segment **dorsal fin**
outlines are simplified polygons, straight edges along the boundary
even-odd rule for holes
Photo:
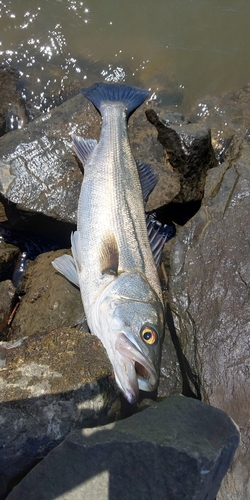
[[[97,141],[94,139],[85,139],[79,136],[73,135],[72,134],[73,146],[74,150],[77,156],[83,165],[85,165],[85,164],[91,155],[97,144]]]
[[[148,233],[149,240],[156,266],[158,267],[160,263],[162,251],[165,243],[175,236],[176,229],[174,225],[161,224],[160,222],[154,219],[153,215],[148,214],[146,217],[146,222]]]
[[[119,251],[116,239],[112,232],[107,232],[104,236],[102,240],[99,252],[100,272],[103,274],[118,275],[119,257]]]
[[[136,161],[137,166],[140,180],[141,184],[144,201],[146,205],[146,203],[150,194],[154,188],[157,183],[158,179],[158,175],[154,172],[152,167],[150,164],[146,164],[139,161]]]

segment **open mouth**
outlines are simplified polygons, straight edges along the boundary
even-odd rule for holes
[[[144,379],[149,380],[150,376],[150,374],[146,367],[136,361],[135,364],[135,369],[137,376]]]
[[[136,345],[131,342],[123,333],[120,333],[116,340],[115,346],[119,353],[124,357],[130,360],[133,365],[138,385],[140,390],[147,391],[153,391],[157,384],[157,375],[154,368],[151,364],[138,349]]]

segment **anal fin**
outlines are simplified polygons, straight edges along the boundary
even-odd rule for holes
[[[53,267],[75,285],[79,288],[79,283],[77,270],[75,262],[72,256],[67,254],[65,254],[52,261],[52,263]]]

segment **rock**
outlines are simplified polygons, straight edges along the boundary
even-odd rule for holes
[[[248,216],[250,201],[250,146],[245,142],[240,140],[235,142],[227,161],[215,169],[209,170],[202,207],[186,226],[179,230],[176,239],[172,244],[171,269],[169,284],[171,306],[174,317],[175,325],[185,355],[191,367],[193,373],[200,382],[201,397],[204,401],[227,412],[239,426],[241,431],[241,443],[232,466],[224,481],[217,500],[244,500],[249,497],[250,487],[249,418],[250,396],[249,371],[250,354],[249,345],[250,304],[249,300],[250,274],[249,270],[250,220]]]
[[[158,398],[164,398],[178,394],[182,394],[183,382],[180,369],[179,361],[176,352],[167,324],[165,330],[165,335],[162,348],[161,364],[160,371],[160,376],[158,389],[157,394]]]
[[[6,280],[11,278],[19,252],[19,248],[13,245],[3,242],[0,237],[0,281]]]
[[[93,426],[107,423],[109,418],[114,418],[119,410],[119,396],[115,385],[111,366],[101,344],[97,338],[87,333],[82,333],[74,329],[65,328],[55,330],[49,333],[40,333],[14,343],[8,342],[0,342],[0,384],[1,388],[0,433],[0,495],[6,493],[17,476],[23,475],[54,447],[61,442],[72,429]]]
[[[14,340],[37,333],[50,330],[64,326],[69,327],[73,327],[80,323],[86,326],[82,303],[79,289],[72,284],[68,280],[55,270],[51,263],[55,258],[71,251],[68,250],[59,250],[55,252],[48,252],[40,255],[34,262],[30,262],[25,273],[20,291],[21,301],[12,323],[9,333],[9,339]]]
[[[180,180],[180,190],[174,201],[177,203],[190,202],[202,199],[207,171],[217,165],[215,155],[211,143],[211,133],[209,129],[203,128],[198,124],[187,124],[183,123],[177,124],[169,124],[169,115],[165,116],[164,111],[159,114],[154,109],[149,109],[146,113],[148,119],[156,128],[158,132],[158,139],[165,149],[170,163],[175,172],[178,172]]]
[[[173,498],[177,500],[214,500],[223,477],[231,463],[236,448],[239,442],[239,433],[231,419],[223,412],[208,406],[196,400],[176,395],[127,419],[99,428],[82,430],[71,433],[62,444],[55,449],[38,465],[23,480],[8,496],[8,500],[13,500],[22,498],[29,499],[49,500],[60,498],[66,500],[122,499],[163,500]]]
[[[82,179],[82,171],[72,150],[71,134],[73,133],[98,140],[100,135],[101,119],[94,106],[85,99],[81,93],[31,122],[24,129],[14,131],[2,138],[0,142],[0,191],[6,203],[16,204],[16,209],[32,213],[39,213],[58,220],[75,224],[78,201]],[[152,134],[150,124],[148,125],[143,108],[135,112],[138,119],[134,118],[129,129],[132,146],[136,159],[148,162],[157,157],[156,169],[164,181],[160,181],[154,199],[158,203],[165,203],[169,196],[165,194],[167,183],[174,177],[172,172],[165,175],[160,164],[160,156],[162,156],[162,148]],[[138,120],[141,124],[140,129],[145,126],[146,131],[137,136]],[[136,138],[144,139],[142,143]],[[161,199],[157,199],[161,191]]]
[[[7,218],[5,210],[4,206],[0,201],[0,223],[4,222],[8,219]]]
[[[82,178],[82,174],[77,166],[77,162],[72,152],[70,133],[74,132],[78,133],[83,130],[88,131],[86,124],[91,121],[90,117],[83,99],[78,95],[52,111],[29,123],[24,129],[11,132],[0,140],[0,152],[1,156],[0,169],[1,175],[0,190],[5,199],[16,204],[19,210],[42,213],[50,217],[69,222],[75,222],[77,205]],[[76,114],[80,120],[76,122]],[[76,113],[79,108],[80,112]]]
[[[197,122],[206,127],[212,128],[212,141],[215,152],[220,164],[224,159],[233,137],[236,134],[242,138],[245,138],[249,143],[250,139],[250,83],[238,90],[227,92],[221,96],[206,96],[194,106],[188,118],[192,122]]]
[[[0,340],[4,340],[6,338],[8,331],[8,321],[13,308],[16,290],[14,286],[10,280],[0,282]]]
[[[22,99],[18,72],[14,69],[1,66],[0,71],[0,136],[13,129],[20,128],[28,122],[28,117],[25,106],[24,100]]]

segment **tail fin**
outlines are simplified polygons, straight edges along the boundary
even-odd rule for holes
[[[121,102],[125,104],[127,118],[137,109],[146,99],[149,95],[150,91],[138,88],[120,84],[115,84],[97,83],[86,89],[80,89],[84,96],[92,102],[100,113],[102,115],[101,109],[103,104],[109,102]]]

